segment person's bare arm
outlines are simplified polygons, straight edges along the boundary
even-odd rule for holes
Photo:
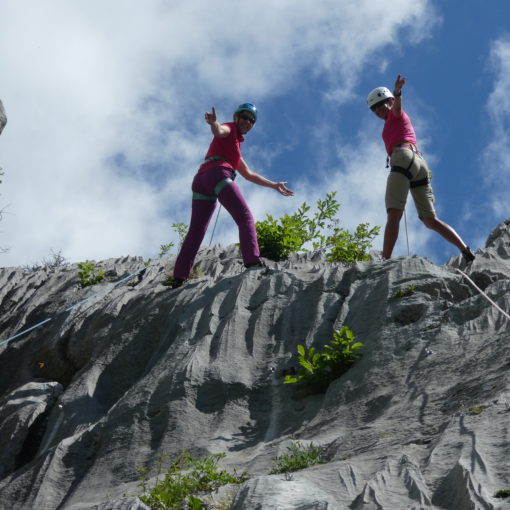
[[[251,170],[246,163],[242,157],[237,169],[242,176],[249,181],[259,185],[271,188],[277,191],[281,194],[285,196],[292,196],[294,195],[293,191],[292,191],[285,186],[288,183],[285,181],[275,182],[271,181]]]
[[[401,75],[398,75],[394,86],[393,94],[395,97],[392,107],[392,111],[395,116],[400,116],[402,112],[402,100],[401,91],[406,81],[406,77],[401,77]]]

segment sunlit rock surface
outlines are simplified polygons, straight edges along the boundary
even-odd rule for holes
[[[34,272],[10,267],[0,270],[0,341],[51,317],[47,323],[22,336],[0,346],[0,509],[108,509],[141,510],[138,470],[143,464],[153,468],[162,455],[187,449],[196,457],[225,452],[222,467],[250,472],[251,479],[238,487],[231,510],[502,509],[504,501],[493,497],[498,490],[509,489],[510,423],[510,340],[508,319],[490,303],[456,270],[461,269],[504,310],[510,311],[510,220],[491,233],[486,244],[469,267],[456,255],[442,268],[417,257],[345,265],[326,262],[321,254],[308,254],[261,269],[244,270],[236,247],[203,249],[197,262],[206,274],[175,291],[162,284],[173,258],[151,265],[141,279],[137,276],[65,313],[60,312],[144,267],[142,259],[130,257],[97,263],[108,272],[108,282],[80,290],[75,266]],[[298,344],[322,348],[341,325],[348,325],[363,344],[363,358],[323,393],[296,399],[291,385],[282,385],[284,371],[297,366],[295,352]],[[292,438],[325,447],[327,462],[289,475],[270,475],[273,457],[286,454]],[[394,295],[411,287],[413,292],[399,298]]]

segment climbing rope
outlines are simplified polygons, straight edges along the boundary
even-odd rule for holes
[[[221,209],[221,204],[220,204],[218,209],[218,213],[217,213],[215,222],[213,228],[213,229],[209,243],[209,248],[211,245],[212,241],[215,231],[219,216]]]
[[[65,310],[59,312],[54,316],[46,319],[2,341],[0,341],[0,345],[5,344],[30,332],[36,329],[66,313],[67,313],[100,295],[108,292],[119,285],[140,274],[159,262],[160,256],[154,263],[144,267],[118,281],[111,284],[88,297],[78,302]]]
[[[510,315],[506,312],[496,303],[481,289],[475,284],[473,280],[462,271],[460,269],[456,268],[454,269],[467,279],[480,294],[484,297],[497,309],[507,318],[510,320]]]
[[[410,256],[409,241],[408,231],[407,222],[406,211],[404,208],[404,215],[405,229],[406,235],[407,251],[407,255]]]

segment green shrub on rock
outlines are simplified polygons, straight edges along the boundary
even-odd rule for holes
[[[294,441],[287,448],[290,454],[273,458],[273,464],[274,466],[270,474],[276,474],[292,472],[310,467],[314,465],[325,463],[324,454],[324,448],[315,446],[311,441],[308,446],[298,441]]]
[[[157,476],[156,483],[153,487],[149,487],[148,476],[148,469],[144,467],[140,469],[140,487],[143,492],[138,498],[153,510],[166,510],[186,508],[193,510],[199,510],[205,508],[200,498],[200,493],[207,493],[215,491],[220,487],[227,484],[239,484],[249,479],[248,474],[244,472],[240,475],[232,474],[218,468],[218,463],[226,454],[214,454],[202,459],[195,459],[187,452],[180,452],[171,460],[165,455],[157,465]],[[168,466],[162,465],[168,461]],[[163,473],[163,479],[159,479]]]
[[[88,260],[77,264],[78,270],[78,276],[80,283],[80,287],[83,288],[94,285],[101,282],[106,279],[106,274],[104,270],[96,267],[95,263]]]
[[[364,345],[360,342],[355,342],[355,336],[348,326],[344,326],[339,330],[334,332],[331,343],[324,346],[324,352],[320,353],[313,347],[307,350],[306,347],[300,344],[297,348],[298,354],[298,362],[302,367],[296,375],[286,375],[284,382],[286,384],[298,383],[302,386],[307,387],[314,392],[324,392],[332,381],[343,375],[362,355],[357,351]]]
[[[306,250],[305,245],[309,242],[314,250],[327,250],[327,260],[331,262],[349,262],[369,260],[368,252],[371,248],[373,239],[378,235],[380,228],[376,227],[370,228],[368,223],[359,224],[354,233],[348,231],[338,226],[339,220],[335,217],[341,206],[335,198],[336,192],[327,193],[325,200],[317,200],[317,211],[311,219],[307,214],[310,208],[306,203],[302,204],[294,215],[285,214],[278,221],[268,214],[265,220],[256,223],[256,227],[261,256],[276,261],[284,260],[291,254]]]

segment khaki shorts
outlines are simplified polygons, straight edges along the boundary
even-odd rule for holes
[[[415,153],[406,147],[397,147],[393,152],[390,161],[391,167],[400,167],[409,170],[412,177],[411,180],[400,172],[392,171],[388,175],[385,199],[386,209],[393,209],[404,210],[406,205],[407,197],[410,190],[419,218],[436,218],[436,213],[434,207],[434,197],[430,183],[412,188],[410,183],[422,180],[430,177],[430,172],[424,158],[420,155]],[[415,156],[412,164],[410,167],[413,155]]]

